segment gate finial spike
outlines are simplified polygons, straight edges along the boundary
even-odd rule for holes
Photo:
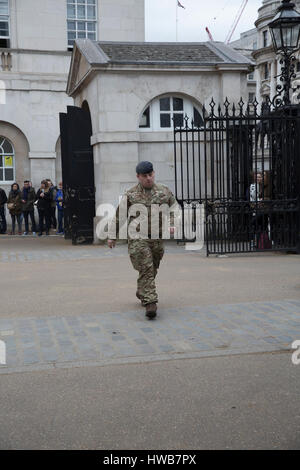
[[[256,97],[255,98],[252,104],[253,106],[254,116],[258,116],[258,107],[259,103]]]
[[[185,125],[185,129],[188,129],[189,127],[188,123],[189,119],[188,115],[186,113],[184,117]]]
[[[212,118],[214,116],[214,112],[215,102],[213,98],[212,97],[210,104],[209,103],[210,109],[210,114]]]
[[[238,103],[240,110],[240,116],[244,115],[243,114],[243,109],[245,104],[242,97],[241,96],[239,103]]]
[[[225,116],[228,117],[229,113],[229,109],[230,103],[227,97],[226,98],[224,103],[225,111]]]

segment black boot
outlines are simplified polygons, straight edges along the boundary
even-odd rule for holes
[[[150,304],[146,305],[146,317],[148,317],[150,319],[154,319],[156,317],[157,311],[157,304],[155,303]]]

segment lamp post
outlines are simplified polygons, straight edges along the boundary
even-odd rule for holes
[[[296,77],[295,72],[295,53],[299,47],[300,33],[300,14],[295,9],[295,4],[290,2],[290,0],[282,0],[282,4],[280,5],[274,18],[268,26],[269,26],[270,31],[275,52],[282,55],[280,62],[282,66],[280,79],[283,84],[281,85],[277,85],[277,94],[274,98],[273,102],[276,107],[283,105],[291,105],[290,97],[291,83],[292,79]]]

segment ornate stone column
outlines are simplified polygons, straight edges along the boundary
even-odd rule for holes
[[[259,104],[263,103],[262,102],[261,91],[261,81],[262,83],[261,76],[261,67],[260,64],[257,68],[257,74],[256,91],[256,97]]]
[[[275,62],[274,59],[271,63],[271,67],[270,86],[270,99],[272,100],[274,97],[276,93],[276,83],[277,85],[276,78],[276,69]]]

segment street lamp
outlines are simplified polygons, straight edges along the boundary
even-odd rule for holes
[[[278,85],[277,88],[278,93],[275,97],[273,102],[277,106],[282,105],[291,105],[290,98],[291,80],[296,77],[295,72],[295,66],[294,62],[296,59],[294,54],[299,47],[300,33],[300,14],[295,9],[295,4],[290,2],[290,0],[282,0],[282,4],[278,8],[276,15],[269,25],[271,35],[274,48],[276,53],[279,53],[284,57],[279,61],[282,66],[280,79],[283,83],[283,85]],[[283,96],[281,99],[280,97],[283,92]]]

